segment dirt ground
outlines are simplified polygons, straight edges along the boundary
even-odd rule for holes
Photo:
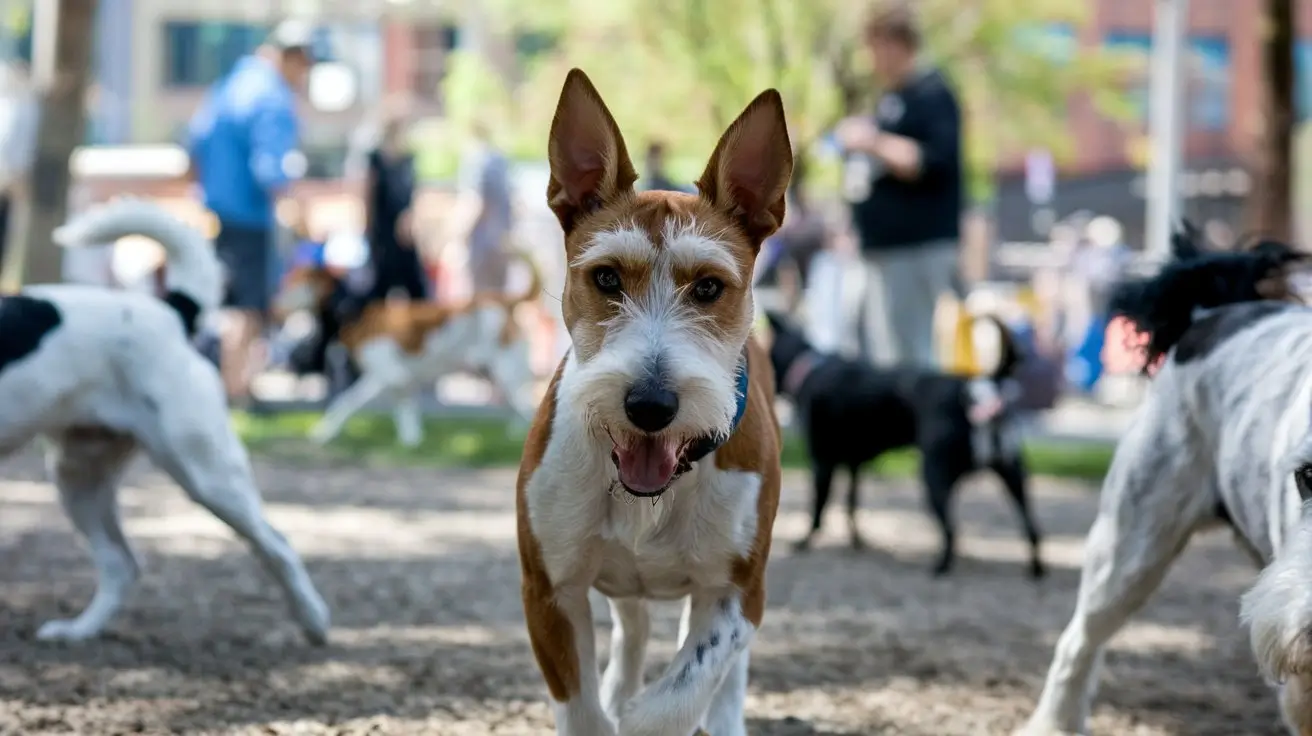
[[[122,497],[127,529],[147,567],[137,594],[104,640],[74,647],[36,643],[32,634],[42,621],[80,609],[93,591],[93,569],[31,454],[0,465],[0,734],[524,734],[549,732],[552,716],[521,625],[510,471],[476,472],[257,465],[272,519],[304,556],[334,615],[333,643],[323,649],[304,646],[272,584],[230,533],[144,463],[134,469]],[[820,548],[798,557],[787,546],[806,525],[804,477],[786,476],[785,505],[778,522],[766,622],[754,646],[748,712],[750,733],[771,736],[890,734],[925,736],[1008,734],[1032,708],[1056,638],[1073,608],[1083,536],[1094,514],[1096,498],[1085,485],[1038,482],[1037,502],[1053,573],[1037,586],[1024,579],[1023,550],[1011,511],[990,479],[977,480],[959,496],[963,559],[952,579],[934,582],[926,573],[937,539],[914,486],[901,482],[866,486],[862,524],[875,551],[849,553],[838,508]],[[1222,533],[1197,539],[1151,604],[1113,641],[1092,725],[1095,734],[1220,736],[1278,734],[1274,701],[1259,678],[1236,621],[1237,597],[1255,573]],[[678,611],[659,608],[650,671],[654,674],[671,656]]]

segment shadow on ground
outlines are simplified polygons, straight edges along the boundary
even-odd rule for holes
[[[231,534],[145,465],[134,469],[123,497],[126,526],[148,567],[137,594],[104,640],[77,646],[42,645],[30,638],[42,620],[71,613],[91,596],[93,571],[31,455],[0,464],[0,731],[11,724],[19,732],[524,734],[548,731],[552,719],[521,623],[512,505],[513,473],[258,466],[270,516],[302,553],[336,616],[332,643],[323,649],[303,646],[272,584]],[[807,524],[805,479],[788,477],[770,574],[770,606],[753,655],[748,732],[768,736],[895,734],[914,736],[1006,734],[1024,719],[1037,694],[1054,642],[1073,607],[1082,537],[1096,508],[1088,486],[1042,482],[1035,492],[1053,574],[1038,584],[1024,578],[1024,546],[1010,507],[991,479],[968,484],[957,500],[963,558],[953,578],[932,581],[926,573],[939,541],[914,483],[866,484],[861,525],[874,550],[850,553],[837,507],[817,550],[799,557],[787,549]],[[1096,733],[1177,734],[1277,734],[1275,704],[1258,676],[1237,623],[1237,596],[1254,576],[1251,564],[1218,535],[1199,538],[1155,599],[1113,643],[1093,724]],[[678,609],[657,607],[648,676],[654,677],[672,654]],[[599,652],[606,652],[607,608],[598,597]]]

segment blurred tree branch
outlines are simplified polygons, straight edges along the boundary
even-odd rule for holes
[[[840,117],[865,110],[877,93],[858,31],[869,0],[563,0],[524,7],[513,0],[489,0],[505,26],[516,30],[549,29],[559,41],[551,53],[535,61],[526,83],[514,93],[521,114],[516,121],[524,153],[544,154],[547,128],[566,68],[583,67],[599,87],[626,134],[631,152],[652,137],[666,140],[673,158],[704,160],[721,131],[749,100],[766,87],[776,87],[783,97],[795,146],[805,155]],[[1004,157],[1033,148],[1050,148],[1059,160],[1072,152],[1065,121],[1068,103],[1081,93],[1112,118],[1127,118],[1132,112],[1124,93],[1128,60],[1122,55],[1100,49],[1053,48],[1042,32],[1059,25],[1077,31],[1087,18],[1087,3],[1067,0],[922,0],[920,6],[930,55],[944,67],[959,91],[966,117],[967,161],[976,198],[990,194],[995,170]]]

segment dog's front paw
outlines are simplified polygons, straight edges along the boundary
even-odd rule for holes
[[[677,736],[694,735],[701,731],[696,722],[680,724],[673,721],[681,719],[672,716],[669,701],[644,696],[651,691],[645,691],[629,701],[621,709],[617,732],[618,736]]]
[[[307,438],[314,444],[321,446],[328,444],[333,439],[334,433],[331,427],[321,424],[316,424],[310,431]]]
[[[322,598],[315,594],[312,598],[299,604],[296,612],[296,616],[304,636],[309,643],[315,646],[322,646],[327,644],[331,620],[330,610]]]
[[[42,625],[36,632],[36,639],[43,641],[81,642],[96,638],[101,633],[99,628],[84,623],[76,619],[59,619],[49,621]]]

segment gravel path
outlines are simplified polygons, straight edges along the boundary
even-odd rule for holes
[[[133,470],[122,496],[127,529],[147,567],[138,593],[105,640],[78,646],[41,645],[31,638],[41,621],[76,611],[93,591],[92,567],[31,454],[0,463],[0,734],[440,734],[444,735],[548,733],[552,718],[521,624],[510,471],[470,472],[258,465],[271,517],[302,553],[335,615],[333,643],[322,650],[303,647],[271,583],[231,534],[143,462]],[[770,570],[770,606],[753,657],[748,731],[766,736],[889,734],[932,736],[1007,734],[1033,705],[1056,637],[1073,607],[1082,537],[1094,514],[1096,497],[1084,485],[1039,482],[1037,503],[1053,573],[1038,586],[1024,579],[1020,535],[999,489],[981,478],[958,497],[963,559],[952,579],[934,582],[926,575],[937,541],[914,486],[901,482],[866,487],[863,529],[876,551],[848,553],[840,518],[816,551],[798,558],[779,543]],[[1258,676],[1236,621],[1237,597],[1255,573],[1222,533],[1198,538],[1148,608],[1114,640],[1092,725],[1096,734],[1217,736],[1278,734],[1274,702]],[[789,474],[775,540],[793,540],[805,526],[805,480]],[[650,669],[653,674],[671,657],[678,611],[658,608]]]

